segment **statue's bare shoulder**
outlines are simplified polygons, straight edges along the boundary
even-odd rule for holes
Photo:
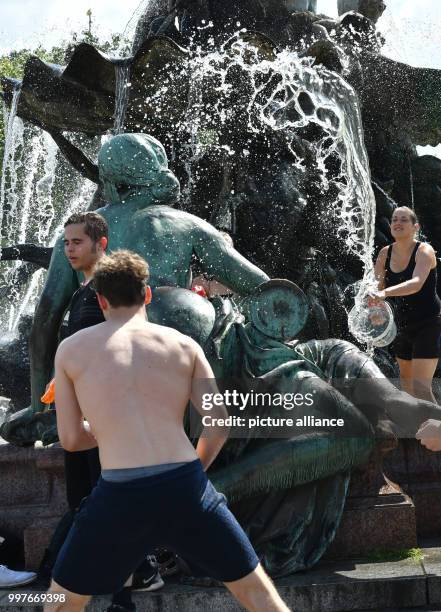
[[[189,230],[197,228],[209,232],[217,232],[211,224],[199,217],[188,212],[170,207],[165,205],[151,205],[139,211],[132,217],[132,221],[135,222],[141,217],[143,218],[156,219],[160,221],[176,223],[177,222],[181,224],[184,229]]]

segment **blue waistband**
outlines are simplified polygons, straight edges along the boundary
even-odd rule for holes
[[[103,471],[98,483],[98,487],[111,488],[122,488],[145,487],[164,484],[168,481],[175,480],[198,473],[206,479],[206,476],[199,459],[181,464],[180,467],[175,467],[154,474],[130,479],[118,480],[109,480],[103,477],[107,469]],[[145,469],[144,468],[128,468],[130,470]],[[154,468],[159,466],[150,466]],[[161,464],[164,465],[171,465],[169,464]],[[122,471],[126,471],[124,468]]]
[[[153,476],[184,466],[187,462],[176,462],[174,463],[168,463],[130,468],[110,469],[102,470],[101,475],[104,480],[112,482],[126,482],[142,478]]]

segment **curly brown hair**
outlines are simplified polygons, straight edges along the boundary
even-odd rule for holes
[[[135,253],[128,250],[118,250],[109,255],[104,255],[97,264],[95,269],[93,283],[97,292],[105,297],[112,307],[132,306],[144,304],[146,292],[146,286],[149,276],[149,268],[147,262],[141,257]]]

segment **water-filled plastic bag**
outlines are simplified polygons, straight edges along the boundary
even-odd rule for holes
[[[348,316],[348,322],[351,333],[359,340],[366,343],[371,343],[376,347],[385,347],[392,343],[397,334],[397,330],[393,315],[392,307],[386,302],[380,302],[375,305],[370,307],[365,304],[353,307]]]

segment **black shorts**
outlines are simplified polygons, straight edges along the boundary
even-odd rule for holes
[[[71,592],[86,595],[110,594],[119,590],[149,552],[159,545],[174,551],[186,561],[194,575],[209,576],[223,582],[230,582],[243,578],[255,569],[259,560],[245,533],[227,507],[225,496],[217,492],[204,473],[200,461],[196,460],[164,473],[121,483],[106,481],[101,478],[89,497],[81,505],[73,525],[59,554],[53,572],[54,581]]]
[[[434,359],[439,358],[440,354],[441,322],[441,314],[433,317],[408,325],[399,330],[396,338],[391,347],[396,357],[403,360],[422,359]]]

